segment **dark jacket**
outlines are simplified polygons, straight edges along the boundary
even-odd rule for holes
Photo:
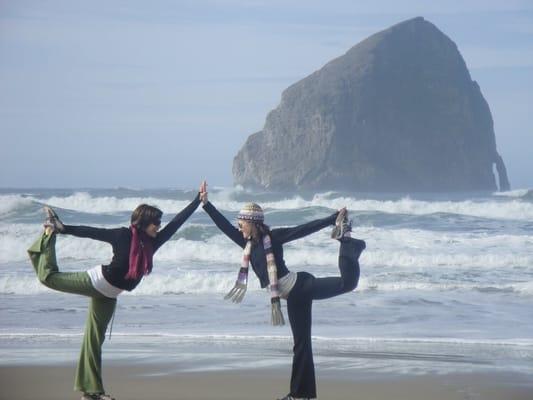
[[[303,237],[320,230],[333,224],[334,226],[338,211],[330,216],[325,218],[312,221],[298,226],[286,228],[277,228],[271,230],[271,242],[277,268],[278,279],[289,273],[283,257],[283,244]],[[203,207],[219,229],[244,250],[247,241],[239,230],[234,226],[209,202],[203,206]],[[265,288],[269,283],[265,252],[262,240],[258,243],[252,242],[252,246],[250,260],[252,267],[260,282],[262,288]]]
[[[129,257],[132,233],[129,228],[124,227],[112,229],[98,228],[86,226],[77,226],[65,225],[65,230],[63,233],[79,237],[103,241],[111,244],[113,251],[113,256],[111,262],[107,265],[102,265],[102,273],[106,280],[115,287],[130,291],[134,289],[140,282],[143,278],[133,279],[126,279],[125,277],[129,269]],[[192,202],[172,219],[164,228],[159,231],[156,237],[151,239],[153,245],[154,253],[167,241],[170,239],[179,228],[194,212],[200,203],[199,193]]]

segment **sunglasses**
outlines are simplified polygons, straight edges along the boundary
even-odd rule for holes
[[[239,220],[238,219],[237,224],[240,229],[242,229],[245,224],[251,224],[251,222]]]

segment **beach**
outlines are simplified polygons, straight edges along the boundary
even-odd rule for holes
[[[243,400],[247,399],[262,400],[272,400],[286,394],[288,386],[287,370],[257,369],[210,372],[177,373],[167,372],[175,367],[168,364],[158,364],[135,366],[112,363],[105,367],[104,372],[108,392],[120,400],[199,400],[222,399]],[[356,399],[361,400],[471,400],[531,400],[533,396],[533,380],[531,376],[508,373],[486,373],[404,376],[376,374],[359,376],[337,373],[318,377],[318,398],[332,400]],[[31,400],[35,399],[48,400],[76,399],[80,397],[78,393],[72,391],[72,381],[75,365],[42,365],[38,366],[0,366],[1,399]]]
[[[533,399],[533,349],[531,301],[533,297],[533,202],[531,189],[495,194],[457,194],[412,196],[329,192],[308,194],[290,194],[251,192],[233,188],[213,188],[210,199],[232,223],[243,204],[252,200],[262,204],[271,227],[294,226],[327,216],[346,205],[354,221],[353,236],[366,240],[367,246],[360,259],[361,277],[356,291],[313,303],[313,349],[317,372],[319,399],[468,399]],[[154,270],[133,292],[122,294],[103,349],[104,382],[108,391],[119,399],[275,399],[288,393],[293,343],[289,326],[270,326],[270,298],[252,275],[244,301],[239,305],[222,300],[235,281],[243,251],[222,234],[200,207],[154,257]],[[38,282],[25,252],[42,230],[43,204],[53,205],[65,223],[110,228],[127,225],[132,211],[139,203],[155,204],[164,211],[163,225],[192,200],[196,191],[111,189],[73,190],[44,189],[0,190],[0,399],[79,399],[72,386],[88,305],[88,298],[52,291]],[[284,257],[290,271],[307,271],[318,277],[338,276],[338,246],[327,229],[285,245]],[[61,234],[57,241],[58,263],[62,271],[81,271],[110,262],[112,248],[106,243]],[[286,302],[281,305],[287,319]]]
[[[533,118],[533,1],[293,1],[138,1],[24,1],[1,2],[0,69],[2,132],[0,187],[0,400],[80,399],[76,386],[101,391],[101,383],[116,400],[179,399],[279,400],[288,395],[294,373],[293,393],[316,393],[318,400],[533,400]]]

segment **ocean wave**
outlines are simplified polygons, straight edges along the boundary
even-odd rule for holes
[[[533,204],[517,200],[499,201],[486,200],[482,201],[467,200],[459,201],[429,201],[417,200],[406,197],[396,200],[359,199],[345,196],[334,197],[329,192],[314,195],[312,199],[307,200],[299,196],[273,201],[266,201],[261,203],[267,214],[272,210],[300,210],[305,208],[318,207],[331,211],[346,207],[351,211],[360,212],[379,212],[391,214],[420,215],[428,215],[440,213],[471,216],[480,218],[499,219],[533,220]],[[221,210],[236,212],[242,207],[243,203],[232,201],[215,201],[214,204]]]
[[[0,276],[0,294],[5,295],[32,295],[44,293],[53,293],[53,291],[41,284],[35,276],[23,276],[10,275],[6,276]]]
[[[149,296],[214,294],[220,296],[227,293],[233,285],[237,274],[236,270],[229,272],[199,271],[183,271],[172,275],[157,273],[151,273],[133,292],[124,292],[123,296]],[[512,293],[528,297],[533,296],[533,282],[524,282],[503,284],[460,282],[462,281],[448,282],[401,281],[395,280],[395,276],[391,275],[389,281],[381,281],[382,278],[361,278],[356,292],[379,292],[384,293],[417,291],[430,293],[477,292],[488,294],[501,294]],[[40,284],[35,276],[28,275],[22,276],[9,275],[0,277],[0,295],[22,295],[26,296],[40,294],[48,294],[53,295],[57,292]],[[248,283],[248,292],[259,292],[265,290],[260,288],[258,280],[252,277]]]
[[[237,273],[206,273],[188,272],[177,277],[160,275],[147,277],[145,282],[133,292],[127,294],[132,296],[180,294],[216,294],[221,295],[227,293],[233,285]],[[356,291],[376,291],[389,293],[403,291],[438,292],[468,292],[513,293],[529,297],[533,295],[533,284],[529,283],[499,284],[490,284],[486,285],[467,283],[437,283],[415,282],[376,282],[372,279],[362,278]],[[257,279],[250,279],[248,291],[260,291],[266,289],[261,289]]]
[[[230,272],[201,272],[197,271],[183,272],[172,276],[162,274],[154,273],[144,278],[143,282],[132,292],[125,292],[121,295],[130,296],[151,296],[191,294],[217,294],[221,295],[226,293],[230,290],[234,283],[237,275],[237,270]],[[57,292],[41,284],[36,277],[31,275],[21,276],[10,275],[0,277],[0,294],[7,295],[19,295],[56,294]],[[257,280],[251,279],[248,287],[249,291],[257,291],[261,290],[260,286]]]
[[[69,196],[63,197],[55,196],[43,199],[35,200],[54,207],[90,213],[111,213],[133,211],[138,205],[143,203],[153,205],[159,208],[166,213],[171,213],[175,214],[188,205],[189,202],[181,200],[172,200],[153,197],[133,197],[119,198],[112,196],[94,196],[86,192],[77,192]]]
[[[488,201],[478,202],[470,200],[460,201],[429,201],[415,200],[407,197],[399,200],[388,200],[384,201],[376,200],[359,200],[347,197],[330,199],[317,194],[312,202],[313,205],[328,206],[336,209],[346,205],[349,210],[366,211],[376,211],[393,214],[424,215],[441,213],[472,216],[476,217],[494,219],[505,219],[528,220],[533,219],[533,204],[526,203],[516,200],[503,202],[493,201]]]
[[[23,212],[29,208],[34,204],[34,201],[30,198],[19,195],[13,194],[6,195],[0,195],[0,216],[4,217],[10,214]]]
[[[345,196],[331,192],[316,194],[311,198],[307,199],[299,195],[273,200],[266,198],[261,203],[267,214],[278,211],[291,211],[309,208],[318,208],[321,213],[333,211],[345,206],[350,210],[357,212],[379,212],[391,214],[414,215],[428,215],[440,213],[471,216],[481,218],[498,219],[533,220],[533,203],[520,200],[528,198],[533,192],[530,190],[525,193],[522,191],[506,192],[507,194],[500,194],[492,199],[453,201],[430,201],[418,200],[407,197],[394,200],[361,199],[356,197]],[[123,197],[93,195],[88,192],[76,192],[67,196],[38,197],[22,195],[0,195],[0,215],[17,212],[22,213],[28,206],[46,204],[63,209],[93,214],[130,212],[141,203],[153,204],[169,214],[175,214],[185,207],[190,201],[147,196]],[[220,210],[233,213],[238,212],[247,201],[253,200],[253,197],[240,200],[235,200],[231,192],[221,191],[210,195],[210,199]]]
[[[405,251],[392,253],[385,251],[379,251],[371,252],[370,251],[363,253],[360,261],[361,265],[368,268],[397,268],[402,269],[406,274],[410,271],[423,269],[428,273],[438,270],[446,269],[451,272],[456,271],[466,271],[470,270],[485,271],[497,269],[503,270],[515,267],[527,267],[532,265],[533,257],[529,255],[521,255],[507,254],[503,255],[495,254],[471,254],[467,253],[457,254],[433,254],[431,253],[414,255],[413,253]]]
[[[353,349],[355,345],[360,344],[370,345],[379,343],[400,344],[413,344],[487,346],[527,348],[533,347],[533,339],[529,338],[497,339],[474,339],[455,337],[440,337],[436,338],[416,337],[356,336],[347,337],[313,335],[313,342],[321,347],[342,349],[347,346]],[[288,343],[292,342],[292,337],[285,334],[274,335],[256,334],[188,334],[152,331],[146,332],[124,332],[113,330],[113,338],[122,338],[126,341],[135,340],[146,341],[179,342],[195,344],[199,342],[204,343],[238,343],[247,342],[251,345],[264,346],[264,342],[283,343]],[[47,339],[55,338],[62,339],[79,338],[84,333],[74,332],[67,333],[60,331],[51,331],[47,332],[0,332],[0,338],[8,340]]]
[[[501,192],[497,192],[493,193],[494,196],[505,197],[515,198],[519,198],[527,200],[533,199],[533,189],[518,189],[509,191]]]
[[[191,272],[180,273],[179,276],[159,275],[148,276],[143,284],[129,294],[134,296],[143,295],[165,295],[172,294],[176,295],[183,294],[216,294],[220,295],[225,294],[233,287],[237,273],[236,271],[224,273],[218,272]],[[262,290],[257,280],[251,279],[248,285],[248,291],[254,291]]]
[[[376,283],[368,279],[359,290],[387,292],[411,291],[430,292],[470,292],[474,291],[486,293],[514,293],[526,296],[533,296],[533,283],[498,284],[489,284],[485,285],[469,283],[455,283],[451,282],[443,283],[415,282],[384,282]]]
[[[478,268],[483,270],[514,267],[530,267],[533,263],[533,237],[526,235],[490,235],[484,232],[450,233],[435,232],[418,229],[390,229],[366,227],[359,227],[353,229],[353,236],[365,239],[368,245],[361,258],[361,264],[369,268],[398,267],[408,270],[415,268],[438,268],[447,267],[457,269]],[[155,268],[170,268],[175,267],[198,268],[204,266],[217,265],[226,268],[240,263],[242,250],[217,230],[211,227],[190,225],[189,232],[185,229],[162,247],[154,256]],[[336,266],[339,247],[338,242],[329,239],[328,232],[322,231],[283,246],[288,267],[296,270],[309,267],[325,269]],[[58,235],[56,250],[60,265],[67,268],[71,265],[76,268],[83,263],[86,267],[109,262],[112,256],[112,247],[104,242],[64,235]],[[0,264],[19,263],[27,260],[27,249],[43,230],[40,226],[25,224],[6,224],[0,228]]]
[[[39,236],[43,230],[42,226],[33,224],[5,224],[0,229],[0,263],[4,264],[15,263],[28,260],[27,250]],[[57,255],[63,264],[67,264],[71,261],[79,260],[84,261],[89,261],[94,264],[98,259],[100,263],[106,260],[110,260],[112,255],[112,249],[110,245],[99,241],[77,238],[70,236],[59,235],[56,246]]]

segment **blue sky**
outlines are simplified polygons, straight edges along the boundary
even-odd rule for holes
[[[232,160],[249,135],[262,129],[267,113],[278,105],[283,90],[345,52],[364,38],[403,20],[421,16],[432,22],[458,45],[474,80],[478,81],[492,111],[498,148],[506,163],[513,188],[533,188],[533,122],[530,116],[533,106],[533,2],[529,1],[364,1],[230,1],[201,0],[193,1],[0,1],[0,187],[195,187],[205,176],[213,186],[232,185]]]

